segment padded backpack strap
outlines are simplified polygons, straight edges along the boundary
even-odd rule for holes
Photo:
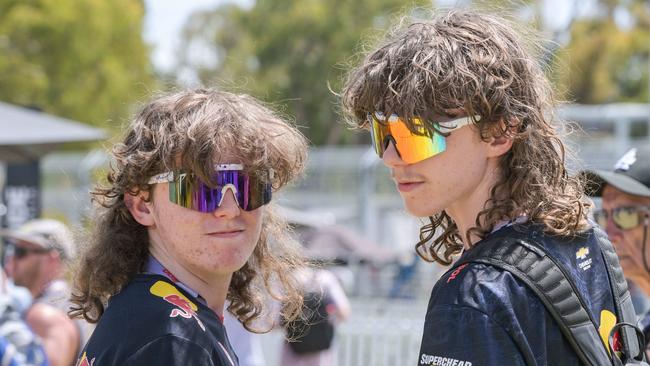
[[[605,233],[599,227],[594,227],[594,232],[596,235],[602,253],[613,294],[619,324],[625,323],[629,326],[616,327],[620,334],[622,340],[623,354],[627,356],[626,364],[640,364],[633,361],[645,361],[643,346],[645,343],[643,337],[643,333],[636,328],[637,318],[628,288],[627,282],[625,278],[617,255],[611,243],[607,238]]]
[[[471,262],[482,263],[506,270],[523,282],[538,296],[554,319],[565,337],[569,342],[583,364],[590,365],[612,365],[611,360],[608,352],[598,332],[596,324],[591,318],[582,300],[574,287],[573,283],[560,266],[541,248],[521,239],[500,237],[493,240],[489,239],[472,249],[460,263],[455,264],[454,268],[463,263]]]

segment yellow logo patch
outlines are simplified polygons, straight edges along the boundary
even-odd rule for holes
[[[198,307],[184,295],[174,286],[164,281],[157,281],[150,289],[150,293],[159,297],[174,306],[169,316],[173,318],[180,316],[187,319],[194,318],[197,322],[203,331],[205,331],[205,327],[196,314]]]
[[[150,289],[151,293],[164,299],[169,298],[167,297],[172,296],[181,300],[182,304],[177,305],[181,307],[189,306],[193,311],[197,311],[198,307],[185,296],[174,286],[166,282],[162,281],[157,281]]]
[[[599,331],[599,333],[609,353],[612,351],[609,349],[609,343],[608,341],[609,335],[617,320],[615,315],[611,312],[607,310],[603,310],[601,313]]]
[[[589,249],[586,247],[581,247],[576,253],[576,259],[585,259],[586,257],[589,253]]]

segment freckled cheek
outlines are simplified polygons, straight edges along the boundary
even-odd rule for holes
[[[217,247],[209,247],[204,245],[200,245],[196,247],[186,250],[185,255],[187,261],[198,265],[207,269],[220,267],[231,260],[232,253],[228,250],[223,250]]]
[[[185,252],[186,257],[193,262],[201,262],[213,256],[213,251],[209,251],[205,248],[204,247],[199,245],[199,246],[194,248],[190,248],[187,250]]]
[[[189,259],[211,265],[228,265],[242,262],[242,264],[248,260],[254,250],[257,240],[250,236],[246,236],[246,238],[239,243],[232,245],[235,243],[230,243],[226,245],[211,245],[207,243],[198,246],[198,247],[188,251],[188,256],[192,256]]]

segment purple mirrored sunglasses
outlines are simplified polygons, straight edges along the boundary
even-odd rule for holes
[[[215,211],[221,204],[227,191],[232,191],[240,208],[246,211],[251,211],[269,203],[272,197],[272,190],[271,181],[273,177],[273,170],[269,169],[266,179],[250,176],[245,173],[241,164],[218,164],[215,169],[213,180],[217,183],[216,187],[206,183],[193,174],[180,171],[172,171],[159,174],[150,178],[147,184],[169,183],[169,197],[170,201],[180,206],[201,212],[206,213]]]

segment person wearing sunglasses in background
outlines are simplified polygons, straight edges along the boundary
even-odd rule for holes
[[[77,355],[91,331],[89,324],[82,320],[73,321],[66,315],[70,308],[70,287],[65,277],[68,271],[68,265],[74,256],[75,248],[72,232],[62,222],[51,219],[34,219],[13,230],[7,230],[0,233],[7,242],[6,272],[15,284],[28,289],[34,302],[25,312],[25,318],[32,328],[42,339],[50,364],[55,365],[68,366],[75,363]]]
[[[354,126],[371,130],[374,148],[388,168],[407,209],[412,215],[429,218],[421,229],[416,251],[427,261],[449,266],[458,255],[461,264],[483,245],[495,245],[510,240],[531,242],[547,251],[574,282],[595,323],[595,339],[603,338],[602,353],[615,317],[613,295],[599,244],[606,241],[605,234],[589,222],[587,215],[590,204],[579,181],[567,174],[563,144],[554,117],[554,101],[549,83],[528,44],[504,17],[467,10],[438,11],[429,18],[402,22],[350,72],[343,89],[342,103]],[[579,358],[538,296],[523,282],[507,271],[487,264],[466,262],[459,267],[442,275],[433,288],[425,321],[418,365],[577,365]]]
[[[649,237],[650,213],[650,147],[646,146],[638,148],[632,148],[615,163],[613,172],[600,170],[582,172],[588,183],[585,188],[588,195],[595,197],[601,197],[602,208],[594,211],[594,218],[599,225],[604,228],[615,247],[626,277],[642,290],[646,297],[650,296],[650,249],[648,245]],[[647,306],[636,311],[647,313],[641,318],[641,326],[645,335],[646,347],[650,346],[650,310]],[[638,307],[644,307],[642,301]]]
[[[231,349],[223,324],[224,302],[229,301],[228,309],[248,330],[255,329],[253,322],[263,314],[269,295],[288,304],[285,315],[293,319],[300,313],[302,298],[291,274],[305,265],[298,244],[291,237],[271,204],[271,195],[301,173],[306,157],[306,140],[296,129],[251,97],[214,90],[196,89],[158,97],[142,108],[129,125],[123,140],[112,148],[113,161],[106,186],[97,187],[92,193],[100,205],[88,246],[83,252],[76,278],[72,314],[99,324],[80,356],[78,365],[238,365],[238,359]]]

